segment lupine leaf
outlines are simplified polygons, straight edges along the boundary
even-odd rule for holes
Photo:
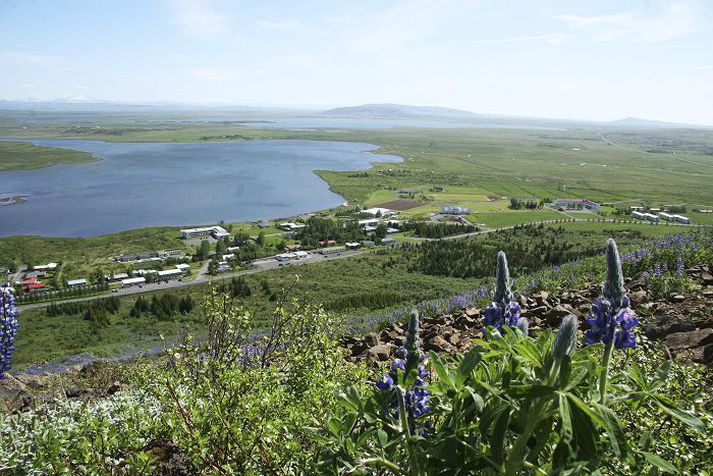
[[[674,474],[679,472],[675,466],[657,455],[649,452],[642,452],[647,461],[658,468],[662,471],[669,473],[674,473]]]

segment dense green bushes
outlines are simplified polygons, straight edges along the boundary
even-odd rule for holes
[[[430,238],[442,238],[448,236],[463,234],[477,231],[476,227],[472,225],[441,223],[413,222],[405,222],[400,225],[399,228],[406,231],[413,230],[415,235],[419,237]]]

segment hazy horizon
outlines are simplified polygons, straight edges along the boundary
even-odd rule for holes
[[[271,107],[321,110],[336,107],[378,103],[437,106],[471,111],[477,114],[557,119],[606,121],[632,117],[688,124],[713,125],[713,14],[713,5],[694,0],[639,0],[623,4],[610,0],[601,2],[545,1],[534,5],[526,1],[446,0],[438,3],[421,0],[364,1],[357,4],[313,0],[297,4],[283,1],[253,3],[223,0],[159,0],[115,3],[96,0],[67,1],[0,2],[0,69],[0,99],[47,101],[55,100],[221,107]]]

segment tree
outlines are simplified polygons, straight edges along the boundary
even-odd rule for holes
[[[207,260],[211,253],[210,243],[206,240],[202,240],[201,243],[194,256],[194,261],[202,261]]]
[[[375,236],[380,240],[386,237],[388,228],[385,224],[381,223],[379,223],[376,228],[375,232]]]
[[[257,245],[261,248],[264,248],[265,246],[266,239],[265,238],[265,233],[262,231],[260,231],[257,237],[256,241]]]

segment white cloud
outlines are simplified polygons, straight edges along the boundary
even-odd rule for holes
[[[558,33],[554,33],[552,34],[530,35],[518,36],[507,38],[493,39],[478,41],[474,43],[481,44],[496,44],[519,43],[543,43],[555,46],[564,44],[573,37],[570,35]]]
[[[54,56],[47,55],[13,51],[14,52],[0,52],[0,61],[10,63],[27,65],[44,66],[52,65],[56,66],[64,61]]]
[[[236,75],[232,72],[228,70],[220,68],[196,68],[188,71],[188,74],[192,77],[197,79],[206,80],[216,81],[231,80],[236,78]]]
[[[266,30],[277,31],[285,32],[296,31],[303,29],[304,25],[298,21],[286,19],[287,20],[262,20],[257,22],[257,26],[261,28]]]
[[[675,3],[670,5],[662,11],[652,15],[645,15],[639,12],[631,12],[607,15],[585,16],[569,14],[556,16],[556,18],[566,23],[570,29],[589,33],[602,42],[624,40],[643,43],[657,43],[675,39],[696,31],[700,28],[699,23],[699,17],[692,6],[681,3]]]
[[[453,20],[466,15],[480,4],[479,0],[442,0],[438,2],[434,2],[427,0],[402,0],[397,3],[380,11],[361,22],[364,26],[353,31],[351,46],[357,52],[369,54],[378,54],[410,47],[419,42],[445,32],[440,31]]]
[[[192,37],[207,40],[216,39],[229,32],[230,28],[226,15],[217,9],[218,3],[214,0],[168,0],[168,4],[172,12],[172,18],[185,35]]]

